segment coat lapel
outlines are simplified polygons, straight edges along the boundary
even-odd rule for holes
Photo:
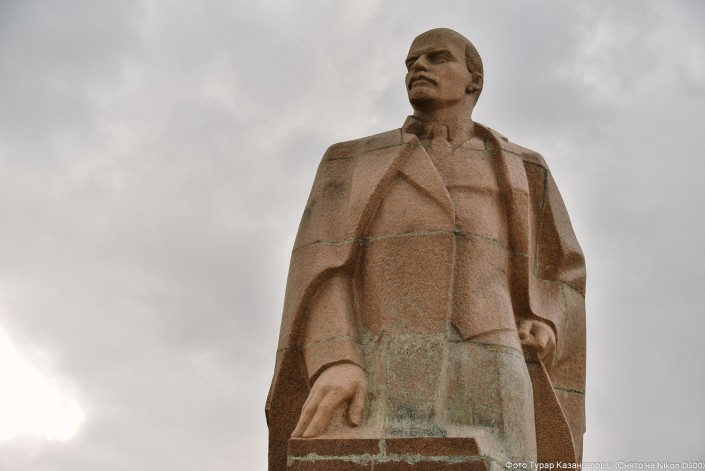
[[[420,145],[414,147],[405,164],[401,169],[401,174],[414,186],[428,197],[439,205],[453,222],[455,218],[454,213],[454,207],[445,183],[425,148]],[[415,139],[418,141],[414,135],[410,135],[410,139]]]
[[[480,126],[486,133],[485,137],[487,145],[495,157],[498,179],[502,189],[509,231],[509,247],[511,252],[512,268],[511,283],[512,301],[515,311],[515,315],[520,318],[530,315],[528,286],[530,269],[531,227],[529,216],[529,190],[528,181],[522,158],[507,151],[504,139],[493,131],[486,127]]]
[[[415,135],[395,131],[399,133],[395,143],[391,145],[382,145],[378,142],[358,155],[352,181],[347,220],[356,225],[350,229],[357,238],[362,236],[392,181],[400,172],[422,191],[435,200],[450,214],[454,211],[446,187],[427,153]],[[386,144],[391,143],[386,139]]]
[[[528,255],[530,247],[529,195],[529,185],[523,162],[521,158],[507,151],[505,141],[488,128],[480,126],[487,131],[488,142],[497,160],[498,176],[502,185],[506,203],[507,217],[510,229],[509,238],[509,244],[512,251],[516,253]]]

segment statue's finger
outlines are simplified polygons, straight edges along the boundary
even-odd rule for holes
[[[291,435],[292,438],[301,438],[303,431],[307,424],[307,422],[306,418],[302,415],[299,419],[295,428]]]
[[[310,421],[310,417],[308,417],[306,413],[302,411],[302,415],[301,415],[293,432],[291,436],[293,438],[298,438],[302,437],[304,431]]]
[[[525,319],[520,321],[518,329],[519,336],[521,340],[525,340],[531,338],[531,334],[532,322]]]
[[[550,339],[550,333],[545,329],[541,328],[539,329],[535,329],[534,334],[535,340],[536,338],[536,343],[539,349],[539,352],[544,353]]]
[[[320,401],[314,415],[303,434],[303,438],[311,438],[319,435],[324,432],[330,423],[337,407],[341,402],[335,398],[336,395],[329,393]]]
[[[300,417],[296,427],[292,433],[293,438],[301,437],[311,421],[317,409],[321,399],[321,395],[318,389],[314,387],[311,391],[302,409]]]
[[[364,410],[366,391],[364,387],[358,387],[355,393],[348,409],[348,419],[352,425],[357,426],[361,423]]]

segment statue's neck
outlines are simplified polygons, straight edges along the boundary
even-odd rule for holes
[[[471,138],[474,133],[474,123],[472,119],[472,109],[460,111],[452,108],[440,108],[442,109],[424,110],[415,110],[413,116],[423,123],[424,127],[429,130],[438,125],[444,125],[448,130],[448,139],[450,142],[457,141],[462,142]]]

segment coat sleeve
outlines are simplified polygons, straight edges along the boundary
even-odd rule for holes
[[[313,316],[325,317],[339,300],[342,304],[345,293],[336,290],[342,285],[340,275],[354,255],[357,244],[340,213],[347,203],[352,163],[351,154],[342,143],[328,149],[319,166],[300,224],[291,258],[285,295],[279,341],[275,362],[274,373],[265,408],[269,432],[269,471],[286,470],[287,443],[310,389],[310,379],[325,366],[325,344],[333,345],[335,339],[328,339],[330,329],[306,332],[306,317],[309,313],[309,306],[317,307]],[[307,336],[313,345],[308,354],[304,354]],[[308,356],[308,368],[303,356]],[[331,284],[329,280],[339,280]]]
[[[582,456],[582,439],[585,429],[584,399],[585,395],[585,287],[586,275],[584,257],[573,231],[566,208],[551,174],[542,159],[539,163],[526,163],[527,174],[532,174],[531,183],[534,241],[530,251],[529,297],[532,314],[553,324],[557,337],[557,351],[552,363],[546,365],[556,396],[560,403],[571,430],[578,459]]]
[[[334,364],[345,363],[352,363],[364,368],[362,357],[356,342],[357,334],[351,289],[351,283],[348,271],[341,269],[333,273],[324,281],[306,310],[303,342],[302,349],[308,377],[311,385],[324,369]]]

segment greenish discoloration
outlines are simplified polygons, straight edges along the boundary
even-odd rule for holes
[[[553,386],[554,390],[559,391],[566,393],[576,394],[580,395],[585,396],[585,392],[581,390],[570,388],[557,386]]]
[[[402,406],[397,411],[393,418],[394,423],[406,425],[403,427],[396,427],[392,426],[390,430],[391,434],[397,437],[413,438],[420,437],[447,437],[447,431],[441,426],[431,422],[433,414],[429,414],[429,417],[420,417],[416,409],[406,406]]]
[[[363,245],[379,240],[402,237],[418,237],[444,235],[451,234],[461,237],[482,239],[487,240],[498,245],[508,252],[510,256],[529,257],[528,253],[516,250],[508,246],[505,242],[479,234],[459,231],[458,229],[451,231],[442,230],[434,231],[420,231],[396,233],[392,233],[371,237],[360,237],[350,236],[341,240],[319,240],[311,242],[307,244],[295,247],[292,252],[305,248],[317,245],[341,245],[356,242]]]
[[[311,453],[304,456],[287,457],[287,466],[291,466],[297,462],[338,461],[357,463],[362,465],[395,462],[403,462],[409,464],[413,464],[421,462],[454,463],[467,463],[477,461],[483,461],[489,469],[489,464],[495,460],[487,456],[481,455],[423,456],[419,454],[386,454],[385,439],[379,440],[379,453],[375,454],[339,455],[340,456],[320,455],[315,453]]]

